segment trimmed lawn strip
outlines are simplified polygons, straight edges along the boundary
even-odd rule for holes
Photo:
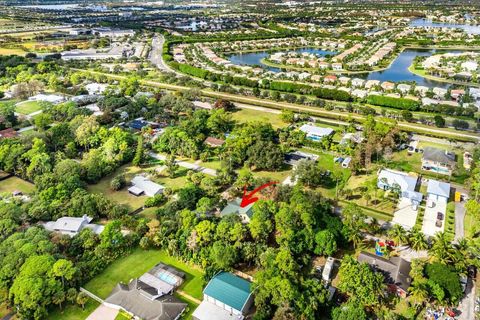
[[[49,314],[47,318],[49,320],[83,320],[87,318],[100,304],[96,301],[90,298],[85,305],[83,310],[81,306],[74,304],[76,305],[70,304],[66,305],[62,311],[58,308],[56,308],[51,312]]]
[[[32,113],[37,111],[42,110],[42,106],[40,105],[38,101],[30,101],[26,100],[28,101],[21,102],[16,105],[16,112],[20,113],[21,114],[28,115]]]
[[[232,118],[237,121],[241,123],[254,122],[261,122],[273,124],[271,125],[276,128],[280,128],[288,126],[288,124],[281,120],[280,115],[275,113],[262,111],[263,110],[256,110],[252,109],[240,108],[239,110],[232,113]]]
[[[130,254],[115,261],[100,274],[86,284],[84,288],[104,299],[108,296],[113,288],[120,282],[127,284],[131,280],[140,276],[149,270],[158,263],[161,262],[172,266],[185,273],[185,281],[179,289],[195,298],[202,299],[203,282],[203,272],[198,268],[190,266],[174,257],[168,255],[165,251],[152,249],[148,250],[144,250],[137,248]]]
[[[25,194],[30,194],[34,192],[36,187],[32,184],[28,182],[17,177],[11,177],[9,178],[1,181],[0,184],[0,193],[7,192],[7,193],[11,193],[16,190],[20,191]]]
[[[195,310],[198,306],[198,304],[185,297],[175,293],[174,296],[179,299],[183,302],[187,303],[188,305],[187,309],[183,315],[182,315],[181,319],[190,320],[192,319],[192,315]]]

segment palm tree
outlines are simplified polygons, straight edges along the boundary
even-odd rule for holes
[[[352,241],[354,245],[355,250],[361,242],[362,244],[363,238],[364,240],[362,232],[358,230],[351,230],[349,233],[348,237],[349,241]]]
[[[454,259],[455,250],[451,243],[452,238],[443,232],[441,233],[436,233],[433,242],[433,244],[428,253],[433,256],[437,260],[442,263],[446,264],[453,263]]]
[[[410,299],[414,302],[415,306],[419,306],[424,304],[423,303],[427,300],[429,296],[428,291],[426,280],[422,279],[417,279],[419,280],[414,280],[411,286],[410,286],[408,290],[410,293]]]
[[[414,227],[408,235],[408,242],[411,248],[416,251],[419,251],[428,249],[428,243],[426,239],[424,234],[422,233],[418,227]]]
[[[405,229],[400,225],[396,224],[388,231],[388,236],[395,242],[397,246],[399,246],[403,243],[407,242],[407,238]]]

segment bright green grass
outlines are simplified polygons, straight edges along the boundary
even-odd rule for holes
[[[252,122],[262,122],[271,123],[273,127],[277,128],[286,127],[288,124],[281,120],[280,115],[275,113],[258,110],[246,109],[241,109],[232,113],[232,118],[237,121],[241,123]]]
[[[96,301],[90,298],[85,305],[84,311],[82,307],[77,305],[68,304],[62,311],[58,308],[57,308],[50,312],[47,318],[49,320],[83,320],[87,318],[100,304]]]
[[[111,291],[119,282],[128,283],[130,280],[140,276],[149,270],[158,263],[161,262],[172,266],[185,273],[186,277],[184,282],[179,289],[197,299],[202,299],[203,277],[203,272],[195,267],[190,266],[174,257],[168,255],[165,251],[159,250],[144,250],[137,248],[129,255],[115,261],[100,274],[86,284],[85,288],[95,294],[104,299],[109,295]]]
[[[115,318],[115,320],[128,320],[132,318],[127,314],[122,311],[120,311]]]
[[[174,296],[181,300],[183,302],[187,303],[188,305],[187,309],[184,314],[183,314],[181,319],[189,320],[192,319],[192,315],[195,310],[198,306],[198,304],[192,301],[191,300],[177,294],[174,294]]]
[[[16,177],[12,177],[5,180],[0,181],[0,193],[6,192],[10,193],[17,190],[20,191],[25,194],[29,194],[33,193],[35,189],[34,185],[28,182]]]
[[[20,113],[21,114],[27,115],[37,111],[41,110],[42,108],[38,101],[27,101],[23,102],[20,102],[20,103],[16,105],[16,112]]]

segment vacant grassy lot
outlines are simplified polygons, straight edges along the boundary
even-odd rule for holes
[[[246,109],[240,109],[232,114],[232,118],[237,121],[241,123],[252,122],[264,122],[271,123],[273,127],[277,128],[286,127],[288,124],[281,120],[280,115],[275,113],[258,110]]]
[[[87,318],[100,304],[96,301],[90,298],[85,305],[85,309],[82,309],[82,307],[77,305],[68,304],[62,311],[58,308],[55,309],[49,312],[47,319],[50,320],[83,320]]]
[[[138,248],[126,257],[121,258],[114,262],[100,274],[85,285],[85,288],[102,298],[106,298],[118,282],[128,283],[132,279],[140,276],[147,271],[160,262],[170,265],[185,273],[185,280],[180,289],[195,298],[202,299],[203,279],[203,272],[195,267],[190,266],[161,250],[143,250]]]
[[[16,112],[20,113],[21,114],[27,115],[37,111],[42,110],[42,107],[38,101],[23,101],[25,102],[21,102],[16,105]]]
[[[23,50],[18,48],[0,48],[0,55],[18,55],[22,56],[26,54],[27,53]]]
[[[17,190],[20,191],[25,194],[29,194],[33,193],[35,189],[34,185],[28,182],[16,177],[12,177],[5,180],[0,181],[0,193],[5,192],[11,193],[12,192]]]

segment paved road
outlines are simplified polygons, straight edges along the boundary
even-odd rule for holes
[[[458,309],[462,313],[456,318],[459,320],[471,320],[475,319],[475,291],[476,289],[474,283],[471,278],[468,278],[468,280],[466,290],[466,294],[459,304]]]
[[[464,222],[466,208],[465,210],[465,204],[462,202],[455,202],[455,240],[459,239],[464,238]]]
[[[160,70],[177,74],[179,74],[177,71],[169,67],[163,60],[163,46],[165,42],[165,39],[163,35],[159,34],[154,37],[152,41],[152,49],[149,55],[149,60],[150,60],[152,64],[156,65]]]
[[[216,176],[217,174],[216,170],[208,168],[206,168],[196,164],[187,162],[185,161],[178,161],[177,159],[176,163],[180,166],[188,169],[207,174],[207,175]],[[164,155],[152,152],[147,153],[152,157],[158,160],[165,161],[167,157]]]
[[[218,92],[204,89],[200,91],[202,95],[208,97],[225,99],[233,102],[259,106],[270,109],[283,110],[289,110],[300,113],[305,112],[311,113],[325,121],[324,118],[335,119],[339,120],[344,119],[353,119],[361,122],[365,120],[364,116],[356,114],[345,113],[336,111],[330,111],[323,109],[295,104],[280,102],[235,94]],[[398,127],[405,129],[415,131],[419,130],[425,132],[435,134],[440,137],[445,136],[455,136],[463,138],[475,139],[480,141],[480,135],[473,133],[467,133],[424,126],[402,122],[398,122]],[[140,80],[142,85],[176,91],[187,91],[191,89],[190,87],[169,84],[148,80]],[[122,80],[127,78],[125,76],[83,69],[71,68],[75,70],[86,72],[93,74],[100,74],[113,79]]]

